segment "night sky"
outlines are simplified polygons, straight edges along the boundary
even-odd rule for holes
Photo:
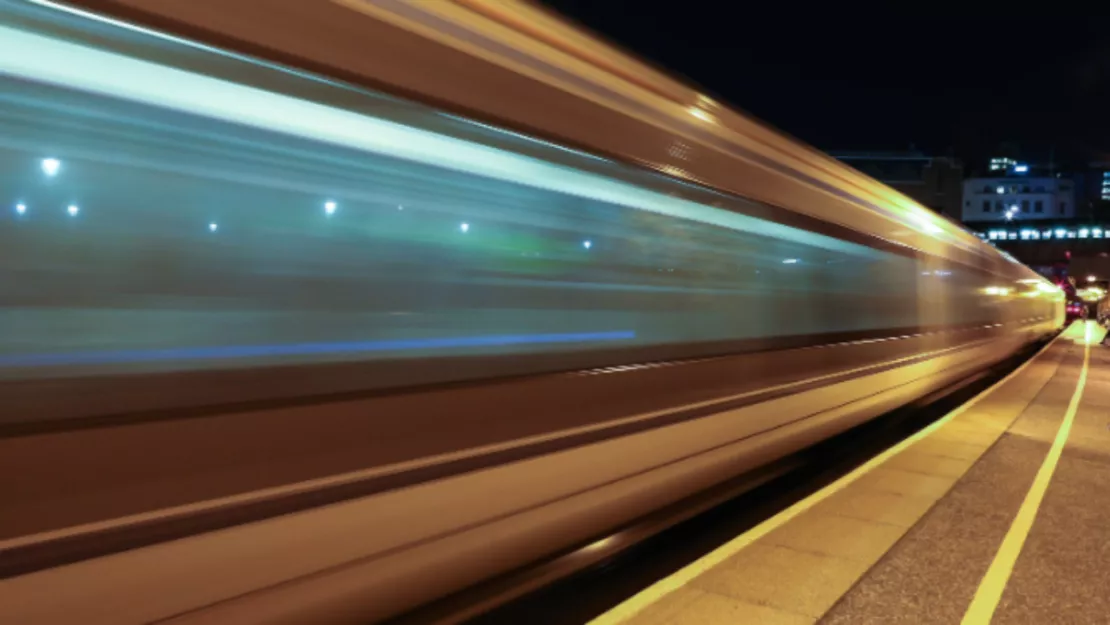
[[[773,126],[823,150],[901,150],[912,146],[931,154],[954,154],[972,163],[995,151],[1000,142],[1016,143],[1023,159],[1047,161],[1051,151],[1060,163],[1110,155],[1110,14],[1096,15],[1093,10],[1048,13],[1035,4],[1013,5],[1007,14],[976,13],[925,3],[897,3],[884,12],[843,10],[836,13],[814,13],[807,4],[780,3],[781,10],[730,0],[541,0],[549,7]]]

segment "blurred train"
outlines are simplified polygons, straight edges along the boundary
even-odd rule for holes
[[[7,623],[277,623],[366,623],[601,537],[627,523],[965,378],[1057,331],[1065,321],[1062,292],[1016,261],[887,187],[722,105],[529,4],[481,0],[415,3],[398,0],[248,0],[223,4],[185,0],[0,1],[0,345],[0,621]]]

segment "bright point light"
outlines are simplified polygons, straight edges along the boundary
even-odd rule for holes
[[[337,206],[336,202],[328,200],[330,201],[325,202],[324,208],[327,215],[331,215],[335,213],[337,209]]]
[[[914,215],[919,224],[928,232],[933,234],[941,232],[942,229],[934,223],[930,215],[920,214],[918,215]]]
[[[1057,229],[1055,232],[1055,236],[1058,238],[1064,238],[1066,235],[1066,231],[1062,229]]]
[[[59,160],[55,158],[46,158],[41,161],[41,167],[44,173],[48,176],[53,176],[58,173],[61,164]]]
[[[696,106],[694,107],[690,107],[689,111],[691,115],[703,121],[709,122],[712,121],[712,116],[708,112],[701,108]]]
[[[1092,275],[1088,275],[1087,277],[1087,281],[1090,282],[1092,282],[1096,280],[1096,276]]]
[[[70,216],[76,216],[80,210],[78,206],[74,204],[72,204],[67,207],[67,211]]]
[[[212,222],[208,224],[208,228],[210,232],[216,232],[218,229],[218,224],[214,222]]]
[[[798,259],[794,258],[789,258],[782,260],[783,264],[794,264],[798,263]]]
[[[1003,186],[998,186],[996,190],[997,193],[999,194],[1003,194],[1005,191]]]
[[[26,205],[22,203],[18,203],[15,208],[16,212],[20,215],[22,215],[26,213],[27,209]]]
[[[585,240],[582,244],[585,249],[590,249],[592,246],[592,242],[589,240]]]
[[[1087,238],[1090,232],[1086,229],[1079,229],[1078,234],[1079,238]]]
[[[464,233],[468,232],[470,227],[470,225],[469,224],[464,222],[460,226],[460,231]]]
[[[1028,172],[1028,165],[1018,164],[1013,168],[1016,173],[1024,173]]]

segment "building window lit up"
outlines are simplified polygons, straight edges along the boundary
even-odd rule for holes
[[[1105,171],[1102,176],[1101,187],[1101,199],[1106,201],[1110,201],[1110,171]]]
[[[1008,158],[991,158],[989,167],[990,171],[1006,171],[1018,164],[1015,160]]]
[[[1053,177],[1027,174],[1019,180],[1007,171],[988,178],[968,178],[964,182],[961,200],[964,221],[1024,222],[1074,218],[1076,209],[1075,185],[1071,180]],[[1110,201],[1110,169],[1106,169],[1106,176],[1100,178],[1102,196]]]
[[[981,238],[991,241],[1032,241],[1070,239],[1099,239],[1110,238],[1110,230],[1103,226],[1087,226],[1089,227],[1047,229],[1041,230],[1034,228],[992,229],[976,234]]]

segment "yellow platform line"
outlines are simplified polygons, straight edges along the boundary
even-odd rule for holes
[[[671,593],[678,590],[704,573],[714,568],[746,547],[774,531],[818,504],[839,492],[943,426],[976,404],[1022,372],[1064,334],[1060,334],[1036,354],[1000,381],[936,421],[878,455],[837,480],[770,518],[673,574],[661,580],[591,621],[589,625],[615,625],[625,622]]]
[[[1038,511],[1057,466],[1070,433],[1083,394],[1089,368],[1092,321],[1087,321],[1085,330],[1083,362],[1077,385],[1052,445],[1023,501],[988,570],[984,576],[962,621],[962,625],[985,625],[991,622],[1024,544],[1031,530]]]

